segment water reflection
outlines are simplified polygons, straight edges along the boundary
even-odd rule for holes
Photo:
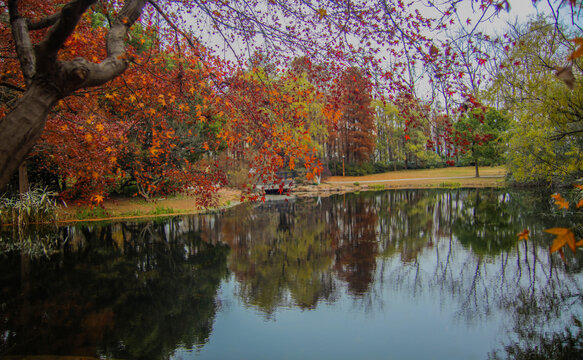
[[[230,358],[227,349],[236,345],[239,353],[255,358],[269,358],[269,336],[279,345],[270,355],[288,354],[293,358],[351,358],[352,342],[346,333],[359,333],[359,352],[369,358],[410,358],[429,356],[433,358],[504,358],[510,354],[526,354],[536,347],[578,343],[583,309],[581,291],[581,255],[568,255],[567,264],[548,254],[549,241],[542,230],[571,220],[555,217],[548,199],[529,192],[506,192],[482,189],[449,191],[417,190],[366,193],[268,203],[257,207],[244,206],[219,214],[174,218],[165,221],[72,227],[59,229],[68,242],[49,259],[32,260],[16,252],[5,254],[0,262],[1,293],[0,354],[56,354],[137,358]],[[321,342],[310,346],[310,335],[291,331],[293,322],[284,319],[289,312],[302,319],[301,328],[314,319],[327,318],[314,325],[335,339],[333,348],[316,355]],[[239,320],[247,309],[286,329],[267,331],[267,326]],[[266,332],[260,344],[246,331],[226,335],[225,326],[234,324]],[[425,334],[429,353],[404,346],[406,336],[417,339]],[[516,234],[528,226],[533,239],[518,242]],[[347,309],[357,316],[349,321],[338,316]],[[298,342],[309,352],[299,356]],[[377,334],[393,334],[379,342]]]
[[[60,230],[71,239],[68,244],[48,261],[44,258],[32,259],[25,256],[4,255],[0,264],[1,293],[0,354],[103,356],[114,358],[168,358],[178,346],[194,347],[204,343],[209,337],[217,307],[215,296],[221,280],[227,273],[226,260],[229,248],[225,245],[204,242],[196,232],[179,232],[175,222],[168,223],[116,224],[108,226],[86,226]]]

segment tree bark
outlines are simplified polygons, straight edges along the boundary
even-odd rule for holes
[[[29,187],[28,175],[26,161],[20,165],[18,172],[19,170],[19,191],[21,198],[22,198],[24,194],[28,192],[30,188]]]
[[[0,143],[0,187],[5,186],[9,181],[12,175],[19,167],[40,136],[44,128],[45,122],[49,111],[59,98],[57,91],[46,88],[37,84],[33,83],[27,90],[14,109],[6,116],[0,120],[0,134],[2,134],[2,140]]]

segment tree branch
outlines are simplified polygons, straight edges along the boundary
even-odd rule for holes
[[[4,87],[20,92],[25,92],[25,89],[22,88],[18,86],[2,81],[1,83],[0,81],[0,86]]]
[[[18,58],[21,65],[21,70],[26,83],[29,86],[36,72],[36,59],[34,50],[27,25],[27,20],[19,15],[17,0],[8,0],[8,6],[12,33]]]
[[[74,31],[82,15],[97,0],[73,0],[65,5],[58,15],[58,19],[48,32],[45,38],[38,46],[38,54],[39,58],[56,59],[57,54],[64,44],[67,39]]]
[[[164,19],[172,29],[186,39],[192,49],[198,51],[199,47],[198,44],[194,44],[193,40],[183,31],[180,30],[177,25],[173,23],[173,22],[159,6],[154,0],[148,0],[148,1]],[[201,56],[198,52],[196,55],[196,56],[201,57]]]
[[[60,19],[61,15],[61,13],[57,13],[52,15],[51,15],[39,20],[35,22],[33,22],[29,19],[27,19],[27,25],[29,30],[38,30],[49,27],[53,25]]]
[[[107,35],[106,42],[107,58],[99,64],[93,63],[83,58],[78,58],[72,61],[62,63],[62,69],[69,74],[77,78],[75,88],[69,90],[75,90],[86,87],[99,86],[122,74],[127,68],[131,60],[126,54],[125,45],[125,38],[130,28],[140,16],[147,0],[127,0],[116,18],[113,22],[110,30]]]

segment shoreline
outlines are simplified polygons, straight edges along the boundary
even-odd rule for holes
[[[355,177],[330,177],[319,185],[298,185],[289,193],[289,198],[298,197],[327,196],[362,191],[375,191],[401,189],[422,189],[437,188],[448,189],[471,188],[501,188],[506,186],[505,177],[507,172],[501,167],[488,167],[480,168],[482,176],[477,178],[473,175],[474,167],[464,167],[462,168],[453,168],[422,170],[409,170]],[[195,205],[195,197],[182,195],[172,197],[155,199],[149,202],[139,198],[115,198],[106,200],[101,206],[73,205],[60,208],[57,212],[58,224],[123,220],[145,219],[163,217],[209,213],[225,210],[246,202],[240,202],[242,190],[224,188],[218,191],[218,206],[211,208],[202,208]]]

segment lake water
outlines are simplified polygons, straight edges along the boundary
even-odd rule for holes
[[[20,355],[53,355],[124,359],[454,359],[532,358],[539,353],[544,358],[576,358],[582,355],[583,285],[582,256],[566,252],[566,262],[548,251],[552,236],[543,232],[545,228],[573,225],[581,220],[556,212],[549,198],[528,191],[474,190],[412,190],[377,192],[270,202],[255,206],[240,206],[222,213],[129,222],[93,223],[37,232],[48,245],[34,248],[34,257],[4,243],[0,263],[0,357],[11,358]],[[528,227],[532,239],[518,241],[517,233]],[[5,240],[11,229],[4,229]]]

